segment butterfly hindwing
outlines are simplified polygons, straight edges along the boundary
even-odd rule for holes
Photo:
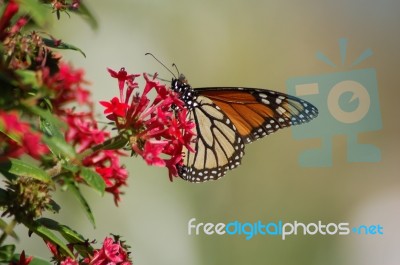
[[[197,105],[188,111],[189,118],[195,122],[196,126],[197,141],[193,142],[191,147],[195,150],[195,153],[185,150],[184,155],[184,160],[179,173],[183,179],[193,182],[200,182],[217,179],[225,175],[227,170],[232,169],[238,166],[244,153],[244,143],[235,126],[223,111],[208,98],[199,95],[196,99]]]

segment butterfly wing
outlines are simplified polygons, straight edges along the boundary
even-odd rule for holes
[[[274,132],[282,128],[307,122],[315,118],[318,114],[317,108],[308,102],[296,97],[270,90],[247,88],[227,87],[217,88],[199,88],[195,90],[198,94],[208,98],[223,111],[235,126],[239,134],[243,139],[245,143],[250,143]]]
[[[183,166],[180,167],[179,174],[183,179],[193,182],[200,182],[217,179],[225,175],[228,169],[232,169],[238,166],[244,153],[244,143],[242,138],[235,126],[224,112],[208,98],[203,96],[198,96],[196,99],[197,103],[195,107],[191,108],[188,114],[190,119],[194,121],[196,126],[197,141],[192,143],[192,147],[195,151],[195,153],[190,152],[186,149],[184,152],[184,157]]]

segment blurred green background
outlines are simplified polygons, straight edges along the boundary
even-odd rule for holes
[[[333,166],[325,168],[303,168],[298,165],[298,156],[301,151],[320,145],[319,139],[295,141],[289,129],[283,130],[247,147],[242,165],[219,181],[200,184],[193,184],[177,179],[173,183],[169,182],[166,168],[149,167],[139,158],[123,159],[130,173],[129,186],[119,208],[114,207],[111,196],[100,197],[88,189],[88,194],[97,222],[97,229],[93,230],[72,196],[60,193],[58,201],[67,204],[57,218],[89,237],[101,239],[111,232],[122,235],[131,244],[135,264],[207,265],[218,264],[287,264],[347,264],[374,265],[400,264],[400,235],[399,120],[397,116],[400,94],[399,84],[400,52],[400,2],[396,0],[371,0],[237,1],[177,1],[153,0],[85,1],[99,19],[100,29],[94,32],[80,18],[63,16],[62,23],[54,22],[50,30],[56,36],[83,49],[88,58],[74,52],[64,52],[64,57],[85,69],[95,101],[111,99],[117,94],[116,80],[109,78],[106,67],[117,69],[124,67],[130,72],[159,72],[161,77],[171,79],[170,74],[145,53],[151,52],[168,65],[176,63],[194,87],[211,86],[241,86],[267,88],[285,92],[287,78],[314,75],[374,67],[377,73],[383,130],[361,134],[360,142],[373,144],[380,148],[383,160],[378,163],[350,163],[346,161],[346,136],[338,136],[333,139]],[[244,236],[188,236],[187,223],[194,216],[198,222],[226,223],[236,220],[243,222],[263,221],[304,222],[348,222],[354,225],[382,224],[385,235],[313,236],[292,236],[283,241],[279,237],[257,236],[247,241]],[[365,48],[371,48],[374,54],[355,68],[345,65],[341,67],[338,40],[343,37],[348,38],[348,62],[353,62]],[[20,246],[30,254],[40,253],[44,257],[50,256],[44,245],[34,243],[34,239],[24,238]],[[314,56],[320,50],[340,66],[334,68],[319,61]],[[98,114],[103,110],[97,103]]]

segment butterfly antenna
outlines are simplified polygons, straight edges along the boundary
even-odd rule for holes
[[[151,56],[159,63],[167,70],[172,74],[174,78],[176,78],[175,74],[163,63],[158,59],[151,53],[147,53],[144,55],[149,55]]]
[[[176,64],[174,63],[173,62],[172,67],[173,67],[175,68],[179,77],[178,79],[183,82],[187,83],[186,77],[182,74],[180,73],[178,68]]]
[[[180,73],[178,68],[176,64],[174,63],[173,62],[172,67],[174,67],[176,70],[179,77],[180,75]]]

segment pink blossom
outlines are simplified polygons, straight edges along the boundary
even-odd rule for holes
[[[49,150],[46,145],[42,143],[41,138],[41,137],[38,133],[30,132],[26,132],[24,135],[22,144],[27,154],[31,155],[34,158],[38,159],[43,155],[49,152]]]
[[[0,129],[3,127],[2,131],[6,134],[0,133],[0,139],[4,138],[3,147],[5,151],[0,155],[0,160],[4,160],[8,157],[18,157],[25,153],[29,154],[34,158],[39,159],[43,155],[48,153],[49,149],[42,142],[40,133],[33,130],[29,124],[29,123],[22,121],[17,112],[13,112],[7,113],[0,110]]]
[[[145,72],[143,76],[146,82],[142,94],[138,94],[132,96],[132,91],[139,86],[131,80],[125,84],[127,77],[132,77],[134,78],[140,75],[129,75],[123,67],[118,73],[114,70],[108,69],[111,75],[119,80],[120,102],[115,97],[109,102],[99,102],[106,108],[104,112],[113,114],[106,116],[109,120],[113,121],[117,128],[121,132],[131,132],[130,145],[133,152],[141,156],[149,165],[164,166],[168,168],[170,179],[174,176],[178,176],[177,166],[182,164],[182,153],[183,147],[187,148],[191,151],[190,145],[194,134],[193,130],[195,126],[193,122],[187,119],[187,111],[184,103],[179,99],[179,95],[170,89],[165,85],[158,82],[155,78],[150,79]],[[156,91],[156,98],[152,101],[147,95],[152,91]],[[121,102],[125,102],[128,105],[121,105]]]
[[[75,261],[77,260],[70,258],[72,257],[67,257],[65,260],[61,261],[60,265],[79,265],[78,261]]]
[[[109,68],[107,68],[108,71],[113,78],[117,78],[118,80],[118,84],[120,92],[120,99],[122,103],[124,101],[123,96],[123,91],[125,84],[125,82],[133,82],[134,79],[141,75],[128,75],[125,69],[126,68],[122,68],[117,72]]]
[[[129,260],[129,256],[124,246],[119,240],[115,240],[111,238],[107,237],[103,242],[102,248],[95,250],[92,258],[88,258],[84,260],[84,264],[85,263],[92,265],[128,265],[133,263]]]
[[[117,116],[118,117],[125,117],[126,113],[127,108],[128,110],[129,105],[125,103],[121,103],[117,97],[114,97],[110,102],[104,101],[100,101],[100,104],[107,108],[104,111],[105,114],[110,113]]]
[[[0,19],[0,41],[3,41],[8,35],[6,31],[6,29],[10,24],[10,22],[13,16],[18,12],[19,8],[19,4],[14,0],[10,0],[5,8],[3,13]]]
[[[161,166],[165,166],[165,162],[164,160],[160,158],[160,156],[165,147],[168,143],[166,141],[154,140],[149,140],[145,143],[142,155],[144,159],[147,163],[149,165]]]

